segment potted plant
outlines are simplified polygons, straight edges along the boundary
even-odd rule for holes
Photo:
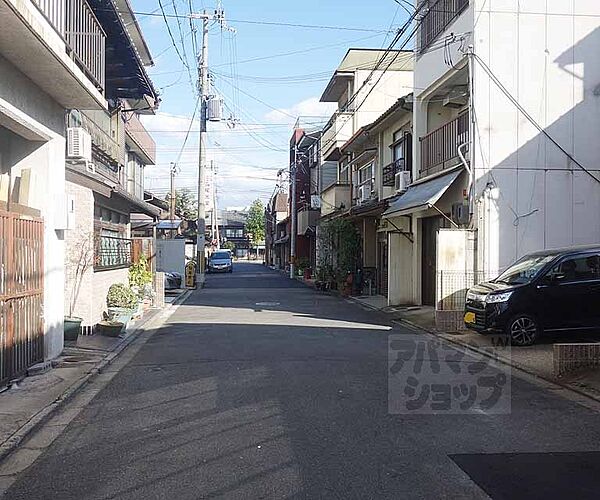
[[[70,287],[68,307],[69,307],[69,314],[64,317],[64,340],[69,341],[76,341],[80,332],[83,319],[74,315],[83,281],[86,274],[93,264],[94,255],[93,236],[90,232],[80,232],[76,238],[77,240],[76,244],[68,245],[68,252],[66,257],[67,279],[67,283]]]
[[[111,337],[118,337],[123,331],[126,324],[120,321],[108,320],[103,320],[96,324],[96,333],[106,336]]]
[[[110,286],[107,296],[107,303],[109,320],[114,321],[118,321],[126,323],[132,318],[138,306],[138,297],[128,285],[121,283],[117,283]]]
[[[129,268],[129,285],[133,291],[138,297],[139,301],[142,302],[152,298],[152,273],[149,268],[147,254],[141,254],[139,260]]]

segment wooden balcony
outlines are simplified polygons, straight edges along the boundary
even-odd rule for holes
[[[458,149],[462,144],[470,144],[469,113],[465,111],[449,122],[437,129],[420,138],[420,144],[421,158],[419,174],[423,177],[457,165],[460,161],[459,153]],[[463,152],[468,151],[468,146]]]
[[[419,43],[418,52],[424,52],[466,8],[469,4],[469,0],[424,0],[429,6],[422,11],[424,14],[420,25],[418,41]]]
[[[85,0],[33,0],[33,2],[44,15],[65,42],[68,54],[99,90],[103,91],[105,86],[105,47],[106,35],[91,8]]]

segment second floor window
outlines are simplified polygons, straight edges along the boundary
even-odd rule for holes
[[[135,196],[140,199],[143,199],[144,193],[144,166],[136,155],[132,153],[128,153],[127,174],[127,192],[130,194]]]

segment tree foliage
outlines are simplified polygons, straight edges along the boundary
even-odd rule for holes
[[[175,191],[175,214],[183,220],[196,220],[198,215],[198,205],[196,196],[190,189],[185,188]],[[170,200],[170,193],[166,195],[165,199],[168,203]]]
[[[260,199],[256,199],[250,207],[246,224],[247,232],[251,233],[252,237],[252,244],[257,245],[263,243],[265,238],[265,209],[263,204]]]
[[[360,247],[361,241],[359,233],[353,224],[349,221],[345,219],[335,219],[321,225],[317,242],[320,256],[317,273],[320,280],[341,282],[346,279],[348,273],[355,272],[360,256]]]

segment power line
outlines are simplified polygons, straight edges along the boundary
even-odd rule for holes
[[[159,5],[164,21],[166,25],[169,36],[177,54],[182,63],[185,67],[189,69],[187,62],[182,56],[178,48],[176,43],[168,21],[167,17],[172,17],[167,15],[162,4],[162,0],[158,0]],[[160,16],[161,14],[147,13],[139,13],[135,12],[134,14],[146,15],[153,16]]]
[[[596,182],[600,183],[600,179],[594,175],[576,159],[559,143],[527,112],[519,102],[502,83],[485,62],[475,53],[471,52],[471,56],[476,60],[494,83],[511,102],[527,119],[539,132],[543,134],[558,148],[576,165]]]

